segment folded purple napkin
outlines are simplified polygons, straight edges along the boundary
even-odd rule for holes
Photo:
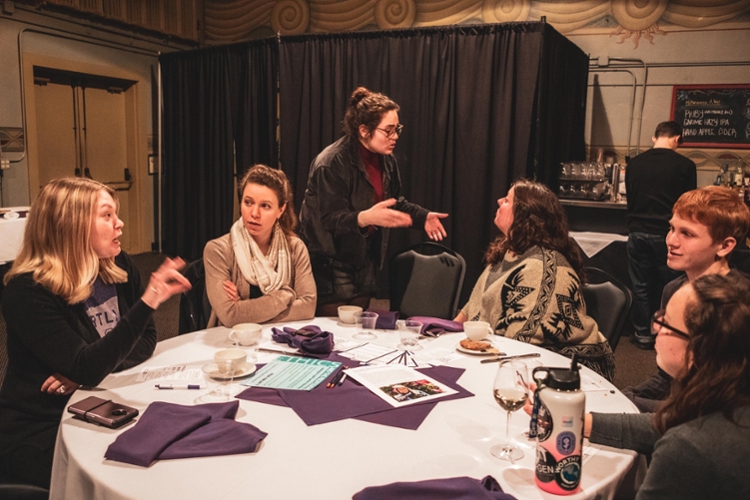
[[[434,368],[419,370],[458,391],[458,393],[436,400],[395,408],[375,395],[368,389],[348,377],[342,386],[332,389],[325,388],[327,380],[311,391],[275,390],[275,395],[267,389],[251,387],[239,394],[236,398],[291,407],[307,425],[312,425],[351,418],[412,430],[416,430],[439,402],[473,396],[473,394],[456,383],[465,370],[446,366],[440,366]],[[359,362],[333,354],[326,358],[330,361],[339,361],[351,367],[359,366]]]
[[[396,323],[399,315],[398,311],[384,311],[372,309],[368,309],[369,312],[374,312],[378,314],[378,317],[376,323],[376,329],[396,330]]]
[[[400,499],[409,500],[515,500],[515,497],[503,492],[502,488],[492,476],[487,476],[481,480],[465,477],[459,477],[411,482],[398,482],[382,486],[368,487],[355,494],[352,500],[380,500],[386,498],[390,500],[396,500]]]
[[[407,319],[418,321],[423,323],[422,332],[424,335],[426,332],[436,336],[446,332],[458,332],[463,331],[463,326],[461,323],[450,320],[443,319],[435,317],[418,316],[414,316]]]
[[[234,418],[239,407],[239,400],[230,402],[187,406],[163,402],[155,402],[149,405],[136,425],[119,435],[106,451],[104,458],[146,467],[158,459],[184,458],[227,455],[254,452],[260,442],[266,437],[266,433],[249,424],[236,422]]]
[[[279,343],[284,343],[303,352],[314,354],[328,354],[332,352],[334,345],[334,337],[332,333],[327,331],[322,331],[317,325],[308,325],[299,329],[295,329],[290,327],[284,327],[282,331],[277,328],[272,328],[272,340]]]

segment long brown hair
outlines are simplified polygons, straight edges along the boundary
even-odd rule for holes
[[[358,87],[350,96],[349,103],[342,124],[344,132],[349,136],[355,138],[359,138],[359,126],[364,124],[369,134],[372,134],[381,121],[384,115],[390,111],[397,111],[400,109],[398,105],[384,94],[373,92],[364,87]]]
[[[298,221],[293,204],[293,194],[289,180],[283,171],[279,169],[274,169],[265,165],[257,164],[249,168],[240,181],[239,186],[239,195],[242,200],[245,187],[251,183],[267,187],[272,190],[276,194],[280,208],[286,205],[285,209],[279,220],[280,226],[288,238],[294,235],[294,229],[296,228]]]
[[[15,276],[31,272],[33,280],[71,304],[82,302],[91,295],[91,287],[99,274],[107,284],[127,282],[127,273],[115,264],[114,258],[99,259],[91,244],[91,230],[99,197],[102,191],[108,193],[119,207],[115,191],[104,184],[85,178],[68,177],[51,181],[42,189],[29,211],[22,247],[11,269],[3,279],[6,284]]]
[[[525,179],[519,179],[514,183],[513,220],[507,235],[502,235],[492,242],[485,254],[485,261],[489,264],[495,264],[500,261],[508,250],[520,255],[535,246],[557,251],[565,257],[583,282],[585,278],[582,258],[577,244],[569,236],[567,217],[558,199],[550,189],[543,184]]]
[[[701,277],[686,286],[692,286],[694,293],[685,309],[685,322],[690,338],[687,348],[686,365],[682,372],[674,379],[670,396],[655,414],[655,424],[662,433],[673,427],[711,413],[720,412],[729,420],[734,422],[733,414],[736,409],[750,403],[750,281],[741,276],[731,273],[725,276],[714,274]]]

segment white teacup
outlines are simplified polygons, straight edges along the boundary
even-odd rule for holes
[[[259,343],[262,337],[262,325],[253,323],[244,323],[233,326],[229,336],[230,340],[239,344],[242,346],[251,346]]]
[[[355,324],[355,314],[363,311],[363,307],[352,305],[343,305],[338,307],[338,315],[341,322],[347,324]]]
[[[466,335],[470,340],[477,341],[481,340],[494,333],[489,323],[482,321],[467,321],[463,323],[464,333],[465,331]]]
[[[218,351],[214,355],[214,361],[217,365],[220,372],[223,373],[227,373],[231,370],[238,373],[245,365],[247,357],[247,353],[243,350],[234,348],[232,349],[226,349]],[[231,362],[230,363],[228,368],[227,361]]]

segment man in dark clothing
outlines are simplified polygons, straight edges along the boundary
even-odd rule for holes
[[[679,276],[679,272],[672,271],[667,265],[667,249],[665,241],[674,204],[683,193],[696,188],[696,164],[675,151],[681,142],[682,129],[675,121],[659,123],[652,139],[654,147],[632,159],[627,165],[626,180],[629,237],[627,245],[629,272],[633,286],[634,301],[632,314],[635,331],[631,339],[639,348],[653,349],[654,340],[649,330],[650,317],[659,307],[660,297],[665,284]]]

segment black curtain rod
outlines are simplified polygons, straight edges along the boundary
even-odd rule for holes
[[[293,43],[310,40],[345,39],[363,39],[389,37],[403,38],[413,36],[423,36],[430,33],[441,33],[471,35],[480,35],[493,34],[505,31],[513,31],[531,28],[544,27],[546,23],[539,21],[527,21],[525,22],[517,22],[486,24],[456,25],[428,27],[385,30],[307,34],[284,36],[280,37],[281,42]]]

